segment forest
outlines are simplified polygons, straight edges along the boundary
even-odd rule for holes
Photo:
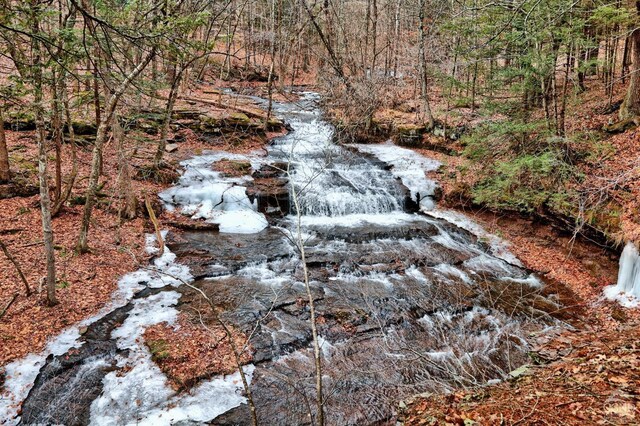
[[[640,421],[640,365],[637,359],[640,313],[640,1],[632,0],[92,0],[0,0],[0,425],[249,424],[315,425],[636,424]]]

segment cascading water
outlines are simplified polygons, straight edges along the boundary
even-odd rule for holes
[[[297,425],[310,423],[315,414],[314,366],[308,310],[300,260],[294,243],[296,233],[301,232],[305,245],[323,357],[324,404],[328,425],[392,423],[398,400],[416,393],[448,390],[498,379],[527,361],[527,336],[556,323],[546,311],[560,311],[560,303],[491,236],[478,236],[462,228],[478,231],[465,219],[446,212],[432,211],[435,185],[423,172],[437,168],[439,163],[393,145],[340,146],[333,143],[333,128],[321,118],[314,94],[305,94],[298,104],[274,104],[274,111],[290,123],[295,131],[272,142],[267,157],[212,153],[184,162],[186,170],[178,185],[160,195],[170,208],[220,225],[220,232],[187,232],[178,239],[167,239],[169,250],[152,269],[130,278],[136,289],[147,288],[108,321],[96,321],[94,328],[103,330],[103,339],[92,338],[93,328],[75,343],[93,356],[68,368],[58,368],[68,355],[59,350],[46,364],[23,405],[23,419],[33,422],[79,424],[173,424],[177,423],[250,424],[250,416],[236,376],[216,377],[199,383],[190,393],[178,394],[170,389],[140,338],[146,326],[163,321],[172,322],[180,309],[178,301],[198,297],[179,281],[192,282],[219,307],[221,319],[252,338],[253,364],[246,368],[261,424]],[[258,201],[250,199],[247,188],[256,184],[253,177],[230,178],[211,170],[211,164],[224,158],[250,161],[255,177],[272,164],[299,196],[299,210],[281,206],[285,217],[266,217]],[[62,381],[69,384],[55,409],[46,404]],[[182,278],[162,283],[160,277],[177,275]],[[12,397],[17,404],[24,398],[24,393]]]
[[[606,297],[612,300],[616,300],[626,307],[635,307],[640,305],[640,254],[637,247],[633,242],[629,242],[625,247],[620,257],[618,278],[617,285],[607,287],[605,290]]]

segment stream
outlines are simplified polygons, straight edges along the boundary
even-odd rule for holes
[[[436,184],[424,175],[440,165],[435,161],[389,143],[380,145],[338,145],[333,127],[323,119],[316,94],[304,93],[298,103],[274,103],[274,112],[292,126],[293,131],[272,141],[267,156],[210,152],[183,162],[184,172],[178,184],[159,195],[168,207],[191,217],[219,224],[220,232],[188,231],[178,236],[165,234],[168,249],[148,267],[122,277],[112,301],[103,311],[53,340],[44,352],[10,363],[0,406],[0,424],[125,425],[250,424],[251,419],[238,373],[204,379],[187,392],[173,391],[141,339],[146,327],[163,322],[174,323],[178,314],[198,297],[185,281],[205,292],[222,312],[220,319],[251,337],[252,362],[243,367],[249,381],[261,425],[311,425],[315,416],[315,375],[308,305],[301,259],[295,244],[299,234],[303,238],[318,323],[322,356],[326,423],[333,425],[394,424],[399,401],[422,392],[442,392],[499,381],[528,361],[531,337],[562,325],[560,296],[519,263],[497,237],[487,234],[465,216],[435,208]],[[250,175],[230,177],[210,167],[221,159],[251,163]],[[155,238],[148,236],[148,251],[157,253]],[[290,187],[296,188],[298,210]]]

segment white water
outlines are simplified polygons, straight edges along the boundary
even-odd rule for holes
[[[461,213],[451,210],[439,209],[423,212],[429,216],[445,220],[476,235],[479,239],[488,243],[491,249],[491,253],[496,257],[516,266],[523,267],[521,261],[509,251],[509,243],[497,236],[488,232],[479,224],[469,217]]]
[[[375,156],[382,161],[392,166],[392,174],[397,178],[401,179],[402,183],[410,190],[413,200],[419,203],[422,210],[431,210],[435,205],[431,197],[434,193],[437,186],[434,181],[426,177],[426,173],[432,171],[436,170],[440,167],[441,163],[435,160],[427,158],[411,150],[394,145],[390,140],[387,143],[378,145],[354,145],[359,151],[371,154]]]
[[[604,291],[605,295],[609,300],[613,300],[618,302],[623,306],[632,308],[640,306],[640,254],[636,246],[633,242],[629,242],[626,246],[621,256],[619,269],[617,285],[606,287]]]

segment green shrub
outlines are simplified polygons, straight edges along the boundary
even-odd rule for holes
[[[567,162],[567,139],[551,135],[543,122],[530,122],[514,119],[486,123],[462,139],[465,146],[463,155],[472,160],[476,167],[472,167],[475,183],[471,189],[471,195],[474,202],[498,209],[507,209],[525,212],[531,212],[545,205],[551,206],[561,211],[570,211],[573,195],[566,188],[566,184],[572,179],[578,178],[573,166]]]

